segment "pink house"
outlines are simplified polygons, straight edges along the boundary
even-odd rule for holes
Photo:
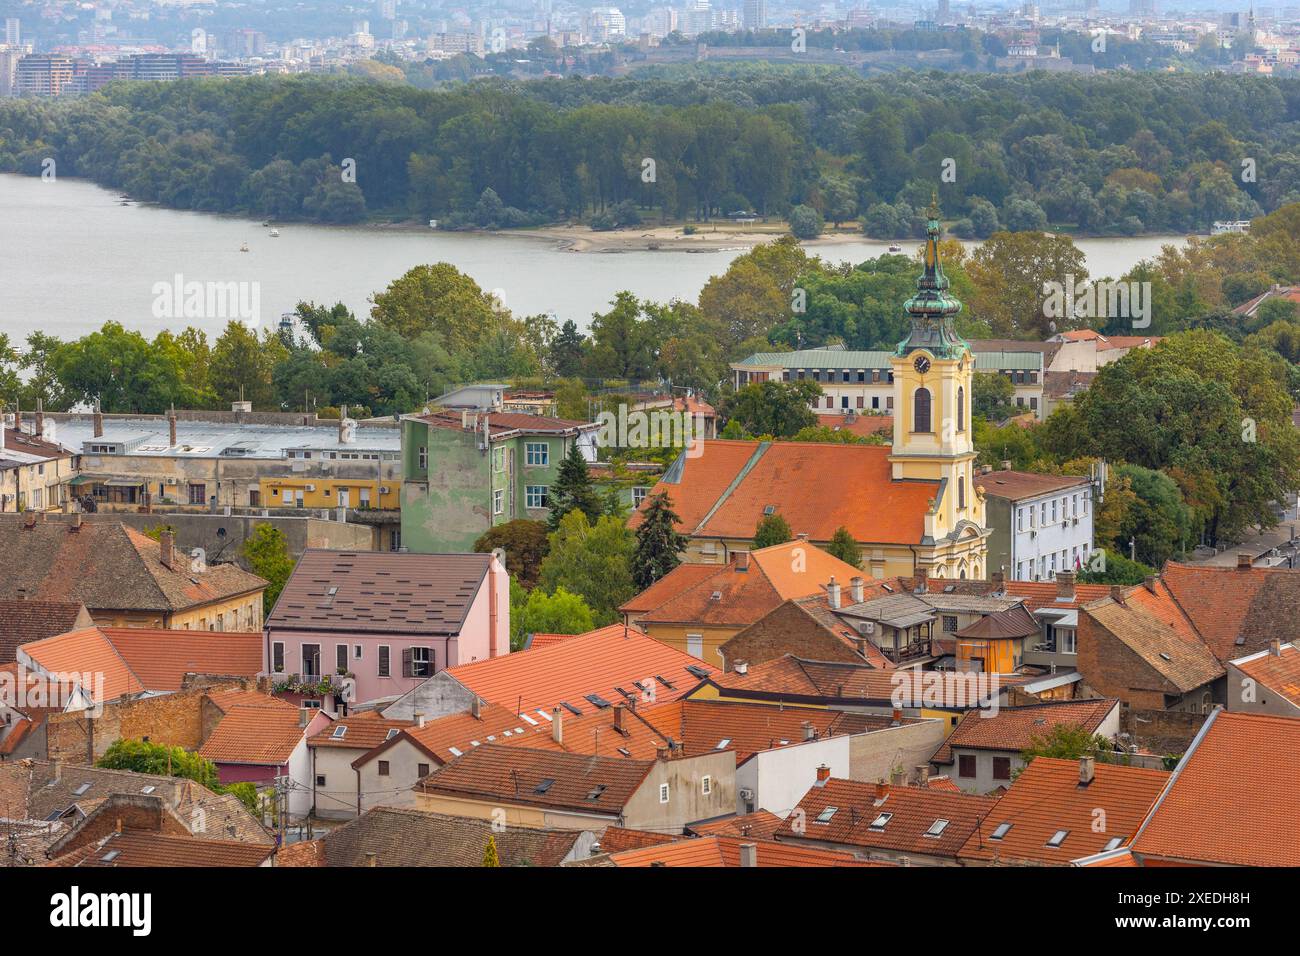
[[[509,577],[500,561],[490,554],[433,554],[339,551],[308,549],[299,561],[264,626],[264,664],[279,690],[320,698],[323,707],[336,711],[370,700],[400,696],[443,669],[509,654]],[[312,689],[327,677],[332,691],[322,694]]]

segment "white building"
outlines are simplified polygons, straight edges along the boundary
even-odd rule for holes
[[[1058,571],[1075,571],[1087,568],[1092,557],[1093,527],[1093,487],[1089,478],[1028,473],[1005,469],[976,476],[973,483],[982,488],[986,497],[987,525],[991,532],[988,547],[988,566],[991,571],[1001,569],[1008,580],[1029,581],[1052,580]]]

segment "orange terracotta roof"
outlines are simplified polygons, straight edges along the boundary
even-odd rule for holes
[[[74,850],[49,864],[56,867],[228,867],[261,866],[274,852],[275,846],[213,840],[186,835],[168,835],[145,831],[125,830]]]
[[[777,833],[779,840],[805,839],[877,850],[955,858],[979,822],[997,804],[995,798],[921,787],[898,787],[832,778],[811,787]]]
[[[983,488],[987,494],[1008,500],[1017,501],[1045,494],[1067,490],[1073,487],[1086,487],[1090,481],[1085,477],[1056,475],[1006,470],[997,470],[976,476],[971,480],[974,486]]]
[[[21,666],[16,661],[0,666],[0,670],[6,677],[0,684],[0,704],[39,721],[49,714],[62,712],[73,693],[73,685],[66,682],[60,683],[49,679],[38,673]],[[13,699],[16,691],[18,699]]]
[[[228,676],[254,677],[262,668],[262,633],[244,632],[130,628],[102,628],[103,632],[121,656],[149,690],[181,690],[183,677],[188,673]]]
[[[142,680],[133,671],[100,628],[90,627],[24,645],[21,649],[45,674],[65,674],[70,680],[75,675],[93,675],[89,684],[83,685],[83,689],[94,696],[97,703],[114,700],[126,694],[140,693],[148,689]],[[103,679],[102,691],[97,682],[101,674]]]
[[[832,577],[847,591],[851,578],[863,576],[861,571],[805,541],[797,540],[754,551],[721,567],[642,616],[639,623],[686,623],[700,625],[745,626],[758,620],[788,599],[807,597],[822,593]]]
[[[306,729],[300,725],[300,719],[296,708],[277,705],[238,705],[231,708],[220,721],[214,731],[198,750],[199,754],[218,763],[228,763],[281,766],[287,763],[293,751],[304,736]]]
[[[1065,865],[1075,859],[1128,844],[1171,775],[1164,771],[1112,764],[1095,763],[1092,783],[1080,785],[1080,761],[1037,757],[1024,769],[964,845],[958,857],[965,859],[1039,865]],[[1059,831],[1068,831],[1058,845],[1047,845]]]
[[[1173,627],[1162,622],[1126,596],[1123,605],[1108,597],[1086,605],[1083,613],[1093,622],[1103,628],[1141,659],[1167,683],[1165,693],[1187,693],[1214,681],[1223,675],[1224,669],[1211,651],[1199,640],[1190,640]]]
[[[735,751],[738,766],[759,752],[804,743],[806,728],[818,739],[890,728],[893,723],[891,715],[865,714],[818,707],[773,707],[769,705],[736,701],[686,700],[640,709],[633,715],[679,745],[686,756],[729,750]]]
[[[1021,707],[1002,707],[997,712],[973,710],[965,714],[949,736],[930,760],[938,766],[954,763],[952,748],[1021,752],[1031,746],[1035,737],[1043,738],[1056,726],[1079,726],[1089,733],[1097,733],[1103,722],[1120,705],[1118,699],[1049,702]]]
[[[689,832],[696,836],[731,836],[766,840],[773,839],[776,832],[781,826],[783,819],[768,810],[759,810],[753,813],[739,815],[705,823],[693,824],[688,827]]]
[[[435,770],[416,783],[416,790],[424,793],[567,810],[593,814],[619,814],[644,781],[655,762],[572,754],[485,743]]]
[[[893,416],[856,414],[847,417],[841,412],[817,412],[817,426],[828,427],[836,431],[845,431],[860,437],[867,437],[882,433],[892,436]]]
[[[534,650],[553,645],[575,635],[571,634],[549,633],[538,632],[529,635],[523,649],[526,650]],[[610,625],[610,627],[619,627],[621,630],[621,625]]]
[[[531,726],[510,710],[492,703],[481,703],[478,718],[469,710],[426,721],[422,728],[408,724],[395,738],[378,742],[375,749],[356,759],[352,766],[358,767],[376,758],[401,739],[406,739],[433,756],[439,763],[445,763],[483,743],[509,740],[517,736],[523,738]],[[540,742],[535,745],[542,746],[550,736],[537,735]]]
[[[924,534],[924,517],[940,486],[934,481],[893,481],[889,446],[790,442],[762,443],[714,440],[705,442],[698,458],[682,458],[680,471],[674,468],[655,487],[654,492],[669,491],[684,532],[691,536],[730,539],[751,538],[766,508],[773,506],[786,520],[795,534],[807,533],[812,541],[829,541],[838,527],[845,526],[858,542],[917,544]]]
[[[1145,864],[1149,859],[1225,865],[1300,866],[1300,847],[1295,820],[1295,796],[1300,790],[1300,720],[1256,714],[1232,713],[1217,709],[1212,712],[1131,844],[1132,852]]]
[[[719,569],[718,565],[694,563],[682,563],[642,592],[620,606],[619,610],[626,614],[636,615],[659,607],[677,595],[689,589],[701,580],[718,573]]]
[[[634,628],[604,628],[573,637],[547,648],[469,663],[448,669],[446,673],[482,699],[527,714],[534,719],[544,719],[555,706],[566,703],[584,715],[603,708],[586,698],[592,694],[611,704],[626,699],[617,688],[636,696],[648,694],[657,700],[674,700],[698,685],[701,678],[687,669],[715,674],[716,669],[696,658],[653,639]]]
[[[392,731],[399,732],[414,725],[409,720],[383,718],[377,711],[363,711],[345,717],[339,716],[333,724],[308,739],[308,746],[369,751],[389,739]],[[338,735],[343,727],[342,736]]]
[[[1273,638],[1290,641],[1300,640],[1300,616],[1294,612],[1300,605],[1300,570],[1281,568],[1255,568],[1243,569],[1186,565],[1171,561],[1166,563],[1161,578],[1173,598],[1209,648],[1221,662],[1264,649]]]
[[[1047,608],[1054,608],[1064,610],[1077,609],[1086,603],[1106,597],[1110,592],[1110,585],[1094,584],[1074,584],[1073,589],[1074,597],[1070,599],[1060,599],[1058,582],[1006,581],[1004,586],[1007,596],[1021,599],[1031,612]]]
[[[1122,867],[1131,868],[1139,866],[1128,847],[1096,854],[1073,861],[1073,865],[1083,867]]]
[[[655,846],[684,839],[683,835],[627,828],[616,826],[608,826],[598,839],[601,853],[613,853],[650,846]]]
[[[756,865],[760,867],[850,867],[880,865],[857,859],[850,853],[833,851],[772,841],[724,836],[713,836],[695,839],[684,840],[611,854],[608,862],[617,867],[741,867],[741,845],[752,844],[756,849]]]
[[[1300,643],[1279,644],[1276,653],[1271,649],[1230,662],[1240,671],[1259,685],[1284,698],[1295,706],[1300,707]]]

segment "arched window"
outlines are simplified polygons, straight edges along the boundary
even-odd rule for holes
[[[927,433],[931,431],[931,394],[927,388],[918,388],[914,394],[914,424],[913,431],[919,433]]]
[[[964,416],[964,387],[959,387],[957,392],[956,409],[956,426],[958,431],[965,431]]]

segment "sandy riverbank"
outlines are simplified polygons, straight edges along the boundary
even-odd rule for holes
[[[761,224],[704,223],[698,225],[694,234],[683,234],[681,226],[646,226],[610,231],[594,231],[584,225],[566,225],[514,231],[514,235],[533,236],[559,242],[564,249],[572,252],[609,253],[644,251],[711,252],[727,250],[747,249],[787,234],[788,230],[781,223]],[[808,247],[830,246],[864,240],[860,231],[844,230],[828,232],[816,240],[803,243]]]

